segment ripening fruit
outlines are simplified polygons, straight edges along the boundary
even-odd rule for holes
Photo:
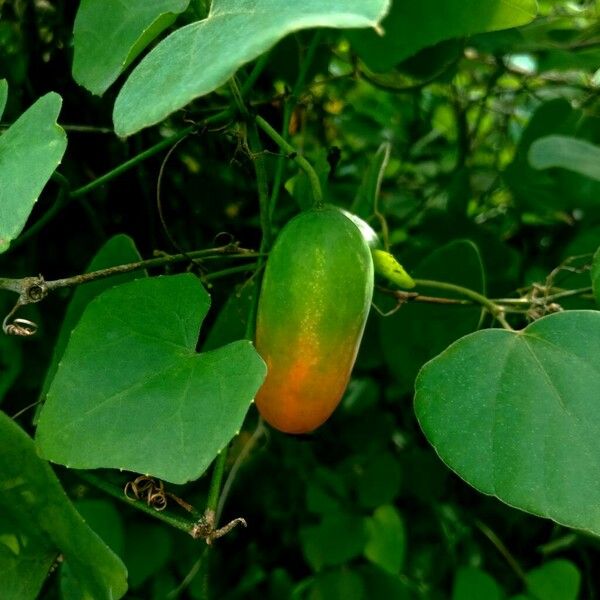
[[[294,218],[284,227],[271,250],[264,276],[258,308],[256,334],[256,348],[267,364],[268,375],[256,398],[257,407],[265,420],[275,428],[288,433],[304,433],[312,431],[328,419],[340,401],[349,380],[366,322],[373,294],[373,262],[369,248],[356,225],[340,211],[331,206],[304,212]]]

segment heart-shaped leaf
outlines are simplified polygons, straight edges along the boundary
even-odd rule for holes
[[[556,559],[548,562],[526,574],[527,592],[536,600],[578,600],[581,586],[581,574],[576,565],[569,561],[562,559]]]
[[[40,399],[45,399],[47,391],[56,373],[57,368],[68,342],[69,337],[88,303],[102,292],[109,288],[146,275],[145,271],[134,271],[136,272],[123,273],[107,278],[101,278],[75,289],[64,316],[59,333],[54,344],[53,353],[40,395]],[[141,257],[132,239],[128,236],[120,234],[110,238],[98,251],[86,269],[86,273],[111,267],[118,265],[140,261]]]
[[[400,573],[406,554],[406,534],[403,520],[396,508],[390,505],[384,505],[377,508],[372,516],[366,520],[366,528],[368,539],[364,549],[364,554],[367,559],[392,575]]]
[[[423,367],[416,381],[415,409],[423,431],[444,462],[478,490],[495,496],[513,506],[534,514],[550,518],[562,524],[600,534],[600,417],[598,411],[600,396],[600,311],[569,311],[551,315],[534,322],[520,332],[492,329],[476,332],[461,339]]]
[[[41,412],[36,440],[42,455],[50,460],[76,468],[114,467],[152,475],[178,484],[200,477],[219,452],[239,430],[249,406],[264,378],[266,367],[249,341],[239,341],[214,351],[199,354],[195,352],[199,328],[211,301],[200,282],[192,274],[141,279],[107,290],[89,304],[72,334]]]
[[[59,553],[63,555],[73,579],[82,593],[80,597],[108,600],[121,598],[127,590],[125,567],[119,559],[88,526],[69,500],[49,465],[38,457],[33,441],[4,413],[0,413],[0,580],[2,584],[1,598],[8,600],[35,600],[49,570]]]
[[[0,137],[0,221],[0,253],[6,251],[10,243],[22,230],[37,199],[46,183],[61,160],[67,145],[66,134],[56,123],[63,99],[58,94],[50,92],[36,102],[4,133]]]
[[[177,14],[183,12],[189,4],[189,0],[126,0],[81,0],[73,28],[74,43],[73,74],[74,79],[93,93],[99,95],[103,94],[119,75],[151,41],[175,20]]]
[[[286,0],[254,0],[250,3],[245,0],[213,0],[208,18],[179,29],[158,44],[140,63],[131,74],[118,96],[114,108],[114,123],[117,134],[123,136],[131,135],[143,128],[157,123],[196,98],[209,93],[226,82],[244,64],[256,58],[288,34],[301,29],[316,27],[375,27],[388,9],[389,0],[305,0],[299,3]]]

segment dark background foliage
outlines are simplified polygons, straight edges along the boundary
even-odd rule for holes
[[[253,407],[232,448],[230,467],[250,441],[226,502],[224,520],[243,515],[249,525],[224,536],[208,554],[203,544],[107,497],[62,468],[57,472],[82,513],[126,563],[130,572],[130,598],[204,598],[208,590],[212,598],[431,598],[574,598],[568,587],[581,576],[579,598],[597,598],[600,592],[595,574],[600,556],[597,539],[511,508],[470,488],[443,465],[421,434],[411,406],[414,376],[421,365],[459,336],[476,328],[479,315],[457,313],[455,308],[408,305],[386,320],[373,311],[352,381],[340,408],[326,425],[307,437],[289,437],[260,425]],[[599,183],[562,169],[535,171],[526,160],[530,142],[544,134],[565,133],[600,142],[600,108],[595,70],[600,66],[600,43],[595,2],[541,2],[541,17],[528,27],[443,42],[401,62],[383,77],[359,61],[346,33],[326,30],[291,118],[292,142],[323,172],[329,201],[351,209],[368,166],[383,140],[391,143],[391,156],[381,187],[380,210],[387,222],[393,251],[412,273],[433,252],[456,240],[471,240],[480,252],[489,297],[505,297],[544,279],[567,258],[595,252],[600,236]],[[42,273],[48,280],[82,272],[99,247],[117,232],[131,235],[144,258],[156,251],[198,250],[232,238],[248,249],[259,247],[260,231],[253,166],[239,127],[233,121],[225,126],[203,129],[184,139],[167,159],[162,152],[61,209],[46,225],[0,258],[2,275],[18,277]],[[0,2],[0,75],[9,81],[9,100],[2,124],[10,124],[43,93],[56,90],[64,99],[60,120],[69,137],[68,151],[59,169],[73,189],[87,183],[192,122],[231,103],[228,90],[220,90],[171,116],[166,122],[122,141],[113,134],[110,116],[119,85],[98,99],[76,84],[71,75],[73,23],[78,3],[7,0]],[[70,293],[64,291],[23,312],[41,326],[35,339],[5,341],[11,368],[19,372],[1,404],[9,416],[36,402]],[[249,98],[255,110],[275,126],[281,123],[283,106],[313,31],[288,37],[278,44]],[[202,333],[226,340],[231,334],[210,330],[221,307],[248,277],[241,274],[212,283],[213,306]],[[479,275],[464,268],[469,257],[448,249],[429,268],[440,279],[474,280]],[[300,185],[283,192],[273,221],[277,230],[307,201]],[[56,200],[59,184],[51,180],[30,217],[29,226],[44,218]],[[204,505],[207,477],[174,491],[196,506]],[[554,279],[564,288],[586,286],[580,274],[558,270]],[[50,575],[41,598],[59,598],[59,575]],[[276,166],[278,148],[265,138],[267,166],[272,177]],[[157,183],[161,165],[164,169],[160,192],[164,223],[157,208]],[[31,431],[32,409],[21,415],[18,422]],[[579,298],[564,307],[592,307],[591,301]],[[193,5],[176,24],[195,19]],[[3,293],[0,304],[6,313],[12,299]],[[377,526],[396,535],[372,535]],[[514,325],[525,325],[527,316],[516,315]],[[375,298],[387,308],[389,297]],[[286,179],[296,173],[290,163]]]

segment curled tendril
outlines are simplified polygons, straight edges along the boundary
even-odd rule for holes
[[[10,322],[5,319],[3,323],[3,330],[6,335],[28,337],[35,335],[38,329],[37,323],[26,319],[17,318]]]
[[[15,314],[24,303],[20,300],[19,300],[4,319],[2,325],[3,334],[14,336],[29,337],[35,335],[38,329],[36,322],[21,318],[13,318]]]
[[[145,500],[148,506],[152,507],[157,511],[164,511],[167,507],[169,497],[183,508],[189,512],[193,512],[194,508],[189,504],[180,498],[164,489],[164,483],[147,476],[138,476],[135,480],[127,482],[124,489],[124,494],[130,501]]]

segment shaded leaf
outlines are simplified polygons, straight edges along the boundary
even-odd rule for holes
[[[390,451],[385,450],[364,458],[365,462],[357,468],[356,484],[359,504],[364,507],[372,509],[381,505],[393,502],[399,493],[402,482],[402,473],[399,462]]]
[[[600,147],[587,141],[564,135],[549,135],[538,139],[531,145],[528,155],[529,162],[532,167],[539,170],[558,167],[570,170],[590,178],[600,181]]]
[[[597,208],[600,191],[600,182],[567,169],[534,169],[530,163],[530,150],[537,141],[546,137],[571,137],[594,142],[600,139],[600,121],[581,110],[575,110],[566,99],[560,98],[542,104],[533,115],[522,134],[513,160],[504,173],[504,178],[509,185],[520,207],[541,216],[546,216],[579,208]]]
[[[125,542],[124,560],[128,570],[130,588],[135,589],[139,587],[152,575],[160,571],[168,561],[171,556],[172,546],[172,539],[167,529],[163,526],[145,523],[143,524],[135,524],[127,528]]]
[[[199,281],[189,273],[177,276],[139,279],[107,290],[89,304],[74,331],[50,388],[39,421],[37,441],[41,453],[52,461],[76,468],[114,467],[152,475],[177,484],[198,478],[220,451],[239,430],[253,397],[264,378],[266,368],[249,341],[236,342],[218,350],[201,354],[195,352],[199,327],[207,312],[210,299]]]
[[[73,28],[74,42],[73,76],[76,81],[95,94],[101,95],[148,44],[175,20],[177,14],[183,12],[187,7],[189,0],[155,0],[151,2],[144,0],[81,0]]]
[[[31,531],[25,532],[16,527],[11,515],[0,514],[0,580],[2,584],[2,592],[4,600],[35,600],[39,593],[58,552],[52,543]]]
[[[600,533],[600,483],[598,477],[600,449],[600,423],[596,410],[600,385],[600,311],[567,311],[548,316],[536,321],[520,332],[492,329],[474,333],[458,341],[422,369],[416,381],[415,408],[419,422],[427,438],[447,465],[481,492],[496,496],[508,504],[566,525]]]
[[[365,598],[370,599],[379,599],[408,600],[412,597],[410,587],[400,576],[391,574],[374,565],[363,565],[356,570],[361,574],[366,591]]]
[[[562,559],[558,559],[545,563],[540,567],[529,572],[526,577],[528,594],[537,600],[575,600],[579,597],[579,593],[581,584],[581,575],[578,569],[572,562]]]
[[[364,583],[361,577],[352,570],[348,568],[341,568],[339,569],[319,574],[314,580],[310,586],[310,592],[307,596],[308,600],[331,600],[335,599],[354,600],[363,600],[365,597],[365,590]]]
[[[37,597],[34,588],[42,585],[41,575],[45,568],[46,573],[59,552],[63,554],[72,574],[83,594],[80,598],[97,600],[121,598],[127,590],[125,566],[88,526],[73,507],[49,465],[38,457],[33,441],[11,420],[4,413],[0,413],[0,513],[5,521],[0,521],[2,532],[0,547],[0,571],[5,569],[2,559],[7,547],[13,553],[14,571],[2,573],[2,588],[3,598],[19,600]],[[24,581],[19,581],[19,575],[23,568],[23,559],[30,571]],[[6,589],[14,591],[15,595],[9,595]]]
[[[303,528],[300,532],[300,538],[304,555],[307,561],[316,572],[326,566],[340,565],[362,554],[367,540],[363,518],[354,516],[339,515],[326,515],[318,525]]]
[[[536,0],[446,0],[442,3],[437,0],[423,0],[419,2],[408,2],[401,0],[395,0],[387,17],[383,20],[382,25],[385,35],[379,36],[373,32],[353,32],[350,36],[351,41],[358,54],[373,71],[388,71],[404,59],[424,48],[451,38],[468,36],[478,33],[499,30],[526,24],[535,18],[537,11]]]
[[[7,250],[11,241],[17,237],[22,230],[33,207],[43,188],[61,160],[67,145],[66,135],[61,127],[56,123],[62,102],[61,96],[51,91],[36,101],[13,125],[0,136],[0,200],[0,253]]]
[[[385,505],[376,509],[372,517],[366,519],[366,527],[368,539],[364,550],[364,554],[366,558],[390,574],[398,574],[403,567],[406,550],[406,535],[403,521],[397,510],[393,506]]]
[[[411,389],[418,371],[425,362],[443,350],[452,342],[477,328],[481,318],[481,308],[477,306],[450,306],[412,303],[401,307],[396,313],[390,316],[379,318],[380,339],[385,359],[394,376],[403,384],[406,390]],[[480,292],[484,291],[484,278],[480,255],[475,245],[471,241],[459,240],[437,249],[414,270],[414,278],[441,280],[460,285]],[[444,292],[443,296],[460,298],[460,296]],[[430,293],[430,289],[418,288],[421,293]]]
[[[504,596],[503,592],[495,580],[486,572],[474,567],[463,567],[458,570],[454,580],[452,596],[452,600],[471,600],[475,598],[481,598],[487,600],[501,600]]]
[[[130,76],[117,97],[114,110],[115,131],[122,136],[130,135],[145,127],[158,123],[173,112],[183,107],[196,98],[209,93],[226,82],[244,64],[258,57],[288,34],[301,29],[316,27],[375,27],[386,12],[390,0],[306,0],[301,3],[291,3],[286,0],[255,0],[250,4],[242,0],[213,0],[208,18],[181,28],[161,42],[143,59]]]
[[[212,350],[225,344],[245,338],[247,325],[248,314],[256,292],[256,284],[255,280],[251,280],[242,285],[239,289],[234,290],[217,315],[212,327],[210,330],[202,347],[203,351]]]

